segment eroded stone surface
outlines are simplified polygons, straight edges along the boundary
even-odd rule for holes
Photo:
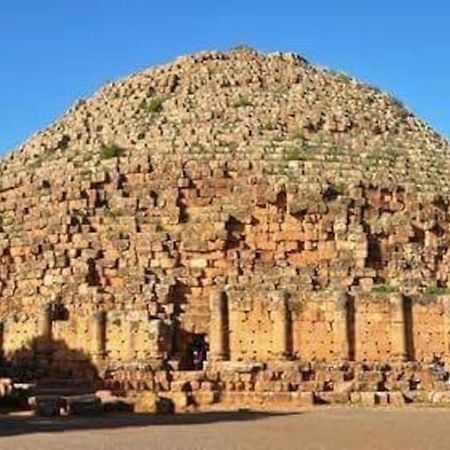
[[[449,356],[450,309],[447,295],[449,248],[448,218],[450,168],[448,143],[389,96],[344,76],[313,67],[299,57],[290,54],[264,55],[245,48],[228,53],[206,53],[180,58],[171,64],[145,71],[104,87],[89,100],[79,101],[65,116],[5,158],[0,167],[0,316],[2,323],[2,349],[7,360],[13,360],[12,372],[27,360],[27,376],[56,372],[94,379],[95,373],[133,384],[142,367],[149,371],[146,390],[171,381],[158,381],[155,372],[164,367],[187,369],[191,363],[190,346],[198,336],[210,341],[209,367],[221,362],[246,364],[282,361],[340,364],[350,361],[368,364],[446,361]],[[253,391],[245,384],[254,383],[254,390],[265,391],[265,379],[232,381],[224,391]],[[291,392],[281,379],[278,387],[269,383],[270,391]],[[291,385],[301,372],[298,368],[285,372]]]

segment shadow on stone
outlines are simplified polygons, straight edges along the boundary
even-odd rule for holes
[[[71,382],[78,381],[91,384],[97,384],[100,380],[98,372],[89,355],[80,350],[74,349],[69,347],[64,340],[49,340],[43,337],[36,337],[26,345],[4,358],[1,368],[1,375],[12,378],[15,382],[24,383],[45,383],[48,381]]]

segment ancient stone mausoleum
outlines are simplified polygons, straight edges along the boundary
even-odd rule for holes
[[[88,363],[101,373],[191,369],[192,344],[199,340],[209,345],[205,367],[223,369],[248,363],[265,365],[285,361],[287,365],[310,363],[331,365],[446,361],[450,358],[449,223],[450,156],[448,143],[393,98],[344,75],[313,67],[295,54],[266,55],[244,48],[227,53],[212,52],[189,56],[107,85],[88,100],[79,101],[59,120],[4,158],[0,168],[0,299],[1,347],[5,362],[16,368],[25,358],[76,376]]]

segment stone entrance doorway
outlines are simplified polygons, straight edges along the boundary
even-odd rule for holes
[[[203,370],[203,364],[207,359],[208,350],[209,350],[207,341],[206,334],[191,334],[191,341],[187,349],[185,360],[185,368],[188,370]]]

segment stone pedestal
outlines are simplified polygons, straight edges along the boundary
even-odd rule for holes
[[[404,298],[400,293],[390,294],[390,303],[391,325],[391,359],[396,362],[401,362],[407,359],[406,325],[405,315]]]
[[[228,308],[227,299],[223,291],[217,290],[210,295],[210,312],[211,314],[209,328],[209,359],[212,361],[221,361],[227,359],[229,355],[229,335]]]
[[[92,315],[91,322],[91,353],[94,360],[100,360],[104,358],[106,350],[106,315],[104,311],[97,311]]]
[[[288,315],[288,311],[286,294],[283,292],[275,292],[272,296],[272,305],[271,314],[273,325],[273,334],[272,338],[273,344],[273,354],[278,359],[285,359],[289,354],[290,329],[291,331],[290,321]]]

